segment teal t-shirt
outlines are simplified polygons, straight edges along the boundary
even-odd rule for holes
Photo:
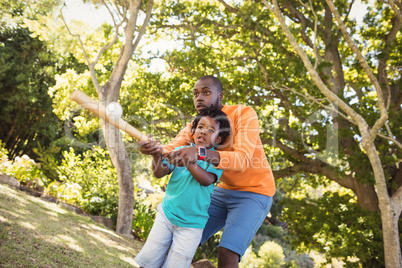
[[[172,224],[182,227],[200,228],[204,228],[208,219],[208,210],[210,203],[210,197],[216,184],[212,184],[208,186],[202,186],[194,179],[186,167],[178,167],[170,164],[164,159],[163,163],[168,166],[173,173],[172,173],[167,187],[166,194],[162,202],[162,207],[165,214]],[[215,168],[215,166],[205,161],[198,160],[197,164],[208,172],[216,174],[218,182],[222,174],[223,170]],[[181,146],[174,149],[177,150],[188,146]],[[192,144],[190,145],[194,147],[196,145]]]

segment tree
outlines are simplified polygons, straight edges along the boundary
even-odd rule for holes
[[[353,5],[343,1],[337,2],[337,10],[328,2],[312,1],[307,4],[297,1],[282,1],[275,7],[271,4],[252,1],[244,1],[233,4],[220,0],[215,2],[172,1],[171,5],[160,9],[158,15],[162,18],[155,21],[153,30],[159,33],[162,28],[166,36],[172,36],[181,42],[182,48],[169,50],[162,56],[166,61],[172,77],[187,79],[193,79],[205,74],[216,74],[224,83],[226,103],[246,103],[255,107],[260,114],[263,131],[261,135],[263,142],[273,147],[267,149],[280,190],[285,192],[289,198],[303,184],[307,183],[315,188],[320,184],[331,186],[331,182],[351,191],[337,190],[344,196],[329,194],[321,197],[345,203],[337,204],[351,214],[358,211],[366,223],[370,219],[367,214],[354,208],[352,204],[357,204],[361,209],[374,213],[381,212],[386,265],[393,267],[400,262],[400,236],[398,230],[398,222],[401,210],[401,144],[399,140],[401,123],[401,89],[400,56],[402,45],[398,7],[380,2],[371,7],[364,21],[365,26],[360,29],[349,13]],[[336,250],[337,243],[322,244],[316,237],[321,230],[315,229],[315,236],[307,236],[301,243],[325,250],[332,247],[332,251],[325,251],[335,257],[342,257],[348,262],[347,256],[354,256],[353,244],[348,244],[349,252],[340,252]],[[364,263],[380,266],[383,261],[374,254],[370,258],[360,257]],[[343,226],[350,227],[350,222],[339,222],[341,218],[335,222],[327,222],[341,233]],[[281,23],[281,27],[289,30],[286,34],[279,27],[275,18],[283,13],[289,26]],[[353,45],[347,33],[359,41],[359,45]],[[325,210],[317,205],[325,202],[314,202],[316,211]],[[336,10],[342,15],[342,19],[334,15]],[[343,198],[349,194],[354,198]],[[366,52],[363,57],[359,51]],[[347,32],[342,25],[348,27]]]
[[[276,0],[274,0],[272,5],[263,0],[263,2],[271,12],[273,12],[279,21],[284,32],[293,48],[301,58],[312,79],[322,94],[326,97],[328,102],[333,105],[338,107],[343,112],[337,111],[338,115],[344,113],[344,118],[354,125],[358,127],[361,138],[361,144],[370,162],[374,175],[376,192],[380,208],[383,228],[385,260],[386,267],[400,267],[402,260],[398,223],[402,209],[402,188],[399,184],[396,192],[389,196],[387,182],[382,162],[378,154],[377,147],[375,141],[377,137],[389,140],[401,150],[402,146],[393,134],[388,123],[389,113],[392,97],[391,86],[393,86],[393,81],[389,81],[387,70],[389,51],[391,44],[397,37],[397,33],[401,27],[402,23],[402,14],[397,6],[392,2],[389,3],[395,13],[392,15],[394,22],[390,30],[387,35],[386,44],[380,54],[378,69],[378,77],[375,76],[372,68],[367,62],[361,51],[355,43],[347,29],[343,19],[334,4],[331,0],[326,0],[327,8],[326,13],[331,24],[333,16],[338,24],[337,32],[342,34],[349,47],[375,89],[376,95],[376,107],[379,111],[374,123],[372,124],[358,112],[353,109],[349,103],[345,102],[339,94],[339,90],[342,90],[342,86],[337,83],[331,84],[325,83],[324,80],[312,63],[304,49],[298,44],[286,23],[281,10]],[[339,69],[334,71],[336,78],[342,76],[343,70]],[[319,58],[320,52],[316,53],[315,61],[319,63]],[[311,11],[315,13],[314,8],[311,4]],[[382,134],[381,131],[387,133],[387,135]],[[339,42],[340,38],[339,36],[336,40]],[[342,83],[342,79],[337,80]]]
[[[5,2],[1,4],[2,8],[0,24],[0,120],[0,138],[9,152],[10,159],[23,154],[27,154],[33,157],[33,149],[39,146],[45,146],[60,135],[59,129],[60,123],[56,115],[52,112],[51,99],[47,92],[48,87],[55,84],[54,75],[57,71],[57,64],[62,65],[47,48],[45,43],[36,38],[32,38],[28,29],[21,28],[18,23],[22,18],[25,6],[11,3]],[[14,22],[15,25],[6,22]]]
[[[98,54],[94,59],[90,59],[86,52],[84,45],[81,48],[84,53],[87,64],[91,74],[91,78],[99,98],[99,102],[105,106],[111,102],[117,102],[121,86],[128,64],[145,31],[151,15],[153,0],[150,0],[146,2],[145,18],[141,27],[137,30],[139,16],[142,6],[142,0],[133,0],[131,1],[123,1],[120,6],[115,2],[102,2],[109,10],[116,9],[117,11],[116,15],[120,16],[120,21],[114,20],[113,13],[111,12],[114,24],[114,35],[112,39],[100,49]],[[101,125],[106,143],[112,162],[117,170],[119,185],[119,194],[118,217],[117,221],[116,232],[121,234],[130,235],[132,228],[132,223],[134,199],[134,189],[131,163],[129,158],[119,130],[103,121],[102,120]],[[100,86],[96,73],[96,66],[101,56],[109,49],[118,42],[119,35],[121,29],[123,29],[124,39],[119,55],[108,80],[104,85]],[[79,35],[75,36],[80,39]],[[74,35],[71,31],[70,34]],[[136,30],[137,36],[135,35]]]
[[[37,20],[28,22],[30,29],[42,38],[48,40],[56,50],[71,51],[76,55],[81,53],[80,60],[88,65],[89,73],[77,74],[70,69],[63,75],[59,77],[58,85],[49,90],[56,102],[62,104],[54,107],[58,115],[65,121],[70,116],[71,104],[65,101],[76,88],[84,88],[88,91],[94,91],[102,105],[107,106],[108,103],[118,101],[121,87],[127,68],[140,41],[145,32],[151,16],[153,1],[130,0],[130,1],[110,1],[92,2],[96,4],[103,5],[111,15],[113,26],[105,24],[93,34],[86,33],[86,29],[80,32],[84,27],[82,23],[73,23],[69,25],[64,20],[62,6],[60,10],[65,26],[64,31],[59,26],[56,19],[51,15],[42,16]],[[133,214],[134,194],[134,188],[131,162],[121,135],[120,131],[102,120],[100,122],[104,140],[108,149],[112,162],[117,171],[119,187],[119,199],[116,232],[125,235],[131,235]],[[73,120],[90,128],[94,126],[94,120],[85,121],[77,115]],[[92,85],[85,83],[89,74]],[[65,28],[70,35],[70,39],[65,37]],[[76,39],[71,41],[71,35]],[[57,92],[60,87],[64,89]]]

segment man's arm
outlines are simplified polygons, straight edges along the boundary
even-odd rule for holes
[[[181,130],[174,140],[172,140],[169,144],[162,146],[159,141],[155,140],[152,135],[148,135],[148,140],[146,141],[138,141],[139,149],[143,154],[148,155],[152,155],[156,154],[158,155],[162,153],[164,148],[167,151],[172,151],[177,147],[189,145],[191,144],[191,137],[190,132],[191,126],[189,123],[185,128]]]
[[[218,177],[214,174],[210,172],[208,172],[202,168],[196,163],[189,163],[187,166],[187,168],[192,175],[194,179],[198,181],[202,186],[208,186],[216,182],[217,178]]]
[[[217,168],[225,170],[242,171],[246,170],[250,166],[259,138],[260,131],[259,126],[258,117],[255,111],[250,107],[242,106],[244,107],[239,108],[235,120],[231,118],[233,122],[233,132],[229,138],[230,146],[234,150],[217,152],[215,151],[207,150],[207,155],[204,160],[218,167]],[[177,166],[183,166],[187,163],[195,163],[198,158],[198,152],[196,147],[188,147],[169,153],[167,156],[167,160],[171,163]]]
[[[220,161],[220,153],[216,151],[208,150],[207,149],[207,153],[205,159],[204,157],[204,161],[206,161],[216,166],[219,165]],[[197,156],[198,158],[198,153]]]
[[[142,153],[146,155],[159,155],[163,152],[163,148],[159,141],[155,140],[152,135],[148,135],[148,140],[144,141],[139,141],[137,144],[139,145],[139,149],[141,152]]]

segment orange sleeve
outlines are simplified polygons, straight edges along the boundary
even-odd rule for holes
[[[249,168],[256,148],[262,145],[258,144],[260,131],[258,117],[255,111],[250,107],[242,106],[236,110],[231,118],[233,124],[231,136],[230,137],[233,150],[227,151],[219,151],[220,157],[220,162],[217,168],[219,169],[237,171],[243,172]]]
[[[162,146],[168,151],[173,151],[174,149],[175,148],[181,146],[190,145],[192,141],[191,134],[190,136],[191,125],[189,122],[186,127],[181,130],[174,140],[172,140],[169,144]]]

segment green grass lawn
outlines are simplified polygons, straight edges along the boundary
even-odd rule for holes
[[[88,217],[65,210],[54,203],[50,203],[0,184],[0,267],[133,267],[134,263],[133,259],[142,247],[142,243],[134,239],[120,236],[103,226],[93,221]]]

